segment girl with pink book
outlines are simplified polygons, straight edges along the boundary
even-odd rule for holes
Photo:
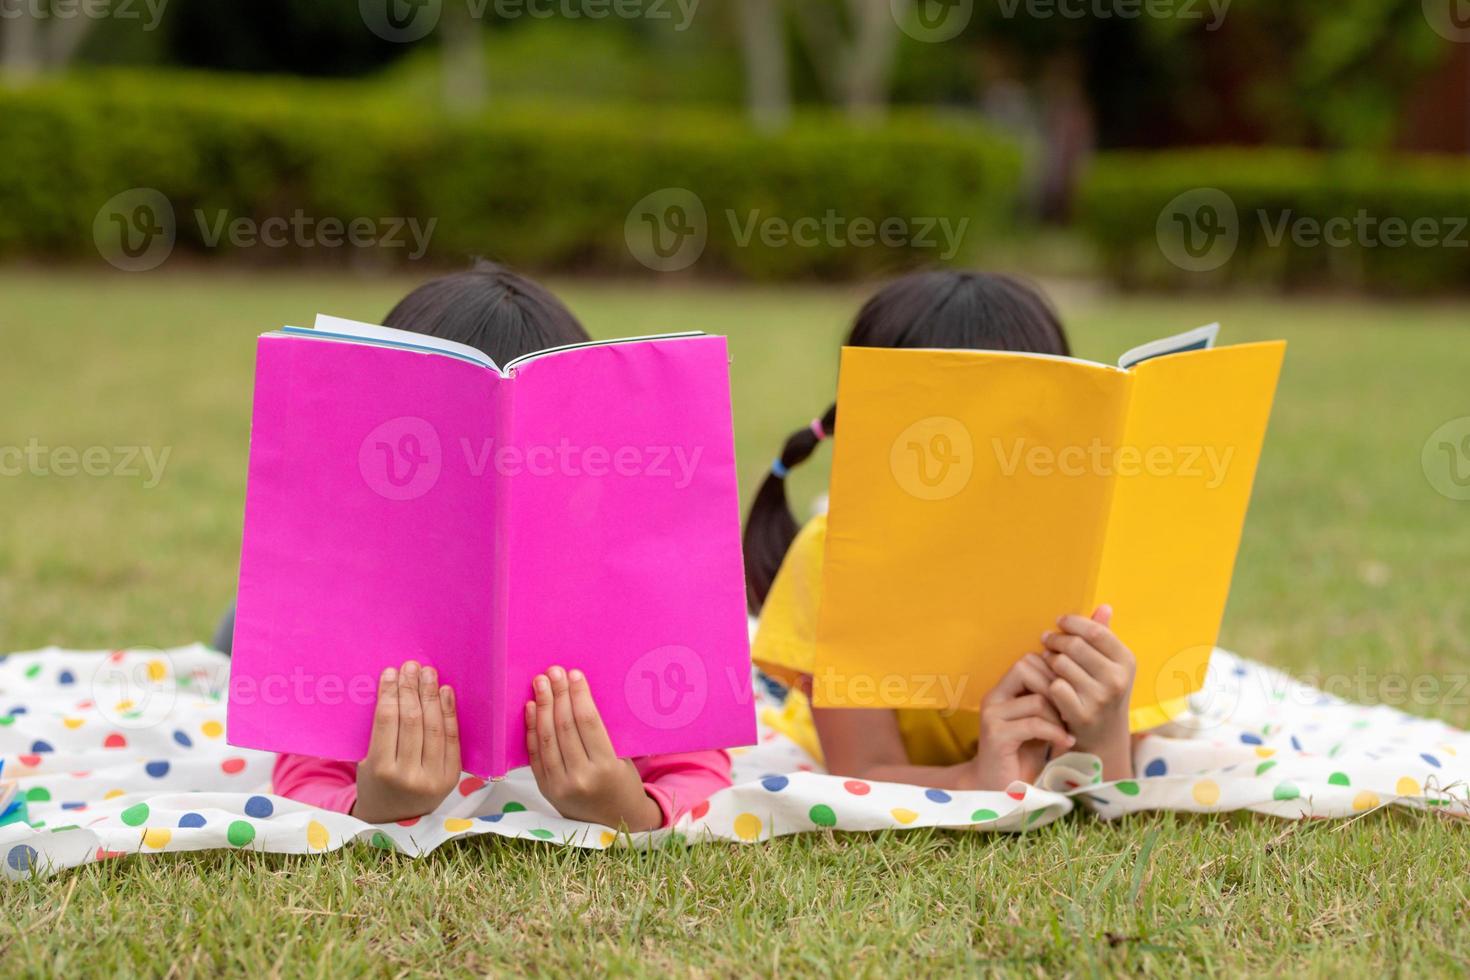
[[[730,785],[730,761],[723,749],[618,759],[585,674],[553,664],[532,680],[533,697],[524,706],[524,742],[539,791],[563,817],[643,832],[668,825],[716,791]],[[369,748],[362,762],[352,763],[291,754],[280,754],[274,770],[275,793],[377,823],[415,818],[431,812],[454,790],[461,778],[460,727],[455,690],[441,683],[434,665],[409,661],[380,674]],[[383,324],[476,347],[499,365],[537,350],[585,342],[591,339],[573,314],[545,288],[498,265],[479,261],[472,270],[427,282],[400,301]],[[229,627],[216,645],[228,650]]]

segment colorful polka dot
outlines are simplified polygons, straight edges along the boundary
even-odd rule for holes
[[[526,805],[515,801],[510,801],[505,804],[502,809],[502,813],[509,813],[522,812],[526,811]]]
[[[449,818],[445,820],[443,825],[445,830],[450,833],[455,833],[462,832],[469,829],[473,826],[473,821],[468,819],[458,818]]]
[[[893,819],[899,823],[905,825],[912,823],[918,818],[919,814],[912,810],[905,808],[894,808],[890,812]]]
[[[1259,758],[1266,759],[1271,757],[1276,754],[1276,749],[1267,747],[1259,747],[1254,750],[1256,754]]]
[[[871,791],[871,787],[868,783],[857,780],[849,780],[844,782],[843,787],[847,792],[853,795],[862,796],[868,795]]]
[[[1240,742],[1250,745],[1258,745],[1262,744],[1262,738],[1256,734],[1250,733],[1242,733],[1240,736]]]
[[[822,827],[833,827],[836,823],[836,815],[832,808],[825,804],[815,804],[809,811],[809,818],[814,825]]]
[[[1139,783],[1129,780],[1127,781],[1119,781],[1116,785],[1117,790],[1127,796],[1138,796],[1140,791]]]
[[[1441,768],[1441,763],[1435,756],[1428,753],[1421,753],[1420,757],[1428,764],[1436,768]]]
[[[126,790],[115,788],[107,791],[104,795],[104,800],[111,800],[126,795]]]
[[[709,813],[710,805],[707,800],[701,802],[690,810],[690,817],[694,820],[698,820],[702,819]]]
[[[244,805],[244,811],[248,816],[260,819],[270,818],[274,811],[273,803],[266,797],[257,795],[249,798]]]
[[[167,775],[171,767],[169,762],[165,760],[156,760],[148,762],[145,766],[145,771],[151,778],[160,779]]]
[[[113,732],[106,736],[103,741],[103,747],[112,749],[119,748],[126,748],[128,743],[126,737],[120,733]]]
[[[189,812],[181,816],[178,822],[178,827],[182,829],[193,829],[205,827],[208,821],[200,814],[195,812]]]
[[[8,866],[13,870],[19,872],[29,872],[37,868],[39,855],[35,848],[25,844],[21,844],[13,847],[8,851],[6,859]]]
[[[599,842],[603,848],[609,847],[616,841],[617,837],[615,833],[608,831],[602,831],[599,836]]]
[[[971,821],[976,823],[994,820],[998,818],[998,813],[992,809],[982,808],[974,811],[970,816]]]
[[[1361,811],[1371,809],[1379,805],[1380,799],[1377,794],[1370,791],[1365,790],[1356,795],[1351,805],[1355,811]]]
[[[323,850],[329,845],[329,834],[327,828],[321,823],[312,819],[308,824],[306,833],[308,846],[315,850]]]
[[[759,837],[763,828],[762,821],[752,813],[741,813],[735,818],[733,826],[734,831],[739,838],[746,841],[756,841]]]
[[[381,832],[375,832],[370,840],[371,845],[377,848],[385,850],[396,850],[396,845],[387,835]]]
[[[789,783],[788,777],[780,775],[772,775],[764,777],[760,782],[763,788],[770,792],[778,792],[786,788]]]
[[[76,681],[75,675],[72,671],[63,669],[57,676],[57,682],[59,685],[66,686],[74,685]]]
[[[1152,759],[1145,767],[1144,772],[1145,777],[1160,777],[1167,774],[1167,764],[1165,760],[1161,758]]]
[[[482,815],[476,818],[483,822],[492,823],[496,823],[501,821],[504,815],[503,813],[493,813],[495,814]]]
[[[176,730],[173,734],[173,741],[183,748],[192,748],[193,743],[188,734],[181,730]]]
[[[1214,806],[1220,799],[1220,787],[1215,781],[1206,779],[1195,783],[1192,789],[1192,795],[1199,804],[1206,806]]]
[[[35,768],[40,766],[42,760],[39,754],[22,754],[17,757],[17,761],[23,766],[29,768]]]
[[[211,739],[215,739],[221,737],[224,731],[223,725],[217,720],[211,720],[204,722],[201,726],[201,731],[204,736]]]
[[[950,794],[940,789],[931,788],[925,790],[925,796],[929,801],[942,804],[950,802],[952,798]]]
[[[256,838],[256,827],[248,821],[236,820],[229,824],[226,835],[228,842],[232,845],[238,847],[246,846]]]
[[[1296,799],[1301,795],[1299,788],[1294,784],[1290,782],[1281,782],[1273,790],[1273,799],[1277,801],[1288,801]]]
[[[52,796],[49,790],[44,787],[37,786],[29,788],[25,793],[25,797],[28,803],[45,803],[52,801]]]
[[[1329,785],[1344,786],[1351,786],[1350,778],[1344,773],[1339,771],[1331,774],[1328,778]]]
[[[486,781],[478,777],[470,776],[462,780],[458,786],[458,791],[461,796],[468,796],[480,790],[486,785]]]
[[[1422,795],[1422,789],[1420,783],[1415,779],[1408,776],[1403,776],[1397,781],[1395,790],[1397,795],[1404,796],[1411,796],[1416,797]]]
[[[122,822],[129,826],[140,826],[146,822],[150,814],[149,806],[145,803],[139,803],[125,809],[120,815]]]
[[[168,673],[167,666],[164,661],[157,659],[149,660],[146,666],[147,673],[149,680],[157,682],[164,680]]]
[[[172,831],[166,828],[146,828],[143,835],[143,845],[151,849],[160,850],[168,845],[172,838]]]
[[[226,775],[237,775],[245,769],[246,764],[244,758],[235,757],[224,759],[220,764],[220,768]]]
[[[80,728],[85,722],[83,718],[69,717],[64,717],[62,720],[63,725],[69,730],[75,730]]]
[[[40,675],[42,669],[40,664],[34,664],[25,669],[24,676],[29,679],[33,679]]]
[[[1263,762],[1257,766],[1255,772],[1257,776],[1263,775],[1278,764],[1276,760],[1269,760],[1264,762]]]
[[[544,828],[534,828],[529,831],[530,835],[543,840],[551,840],[555,836],[553,832]]]

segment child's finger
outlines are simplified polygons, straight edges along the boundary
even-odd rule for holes
[[[421,754],[422,764],[427,771],[436,773],[441,770],[443,763],[443,738],[444,732],[437,674],[432,667],[426,666],[420,673],[420,700],[423,717],[423,742]]]
[[[419,664],[409,660],[401,669],[398,692],[399,730],[396,757],[401,764],[419,766],[422,759],[423,721],[419,690]]]
[[[1058,678],[1052,685],[1049,693],[1052,701],[1056,706],[1067,725],[1074,725],[1086,716],[1086,707],[1071,682],[1063,678]]]
[[[1082,699],[1096,703],[1104,702],[1107,697],[1106,689],[1089,673],[1075,662],[1069,654],[1057,654],[1052,659],[1052,665],[1059,677],[1067,681]]]
[[[996,713],[997,717],[1006,720],[1015,720],[1025,717],[1040,717],[1060,725],[1062,720],[1054,707],[1046,696],[1038,694],[1029,694],[1009,700],[986,710]]]
[[[1103,626],[1110,627],[1114,612],[1113,608],[1107,604],[1103,604],[1096,609],[1091,617],[1093,621],[1098,623]]]
[[[616,754],[592,695],[585,675],[581,671],[573,669],[569,675],[569,682],[573,715],[589,759],[596,761],[605,761],[616,758]]]
[[[553,704],[553,717],[558,743],[564,763],[569,769],[586,764],[587,754],[575,721],[567,674],[560,666],[552,666],[547,673],[551,685]]]
[[[1035,694],[1046,694],[1051,683],[1057,676],[1039,653],[1029,653],[1012,668],[1018,673],[1025,690]]]
[[[1012,722],[1014,732],[1019,734],[1018,741],[1022,742],[1036,740],[1047,742],[1061,751],[1066,751],[1075,744],[1075,740],[1061,725],[1039,717],[1027,717]]]
[[[1062,617],[1058,620],[1059,627],[1068,633],[1082,638],[1109,659],[1116,662],[1126,662],[1131,656],[1127,648],[1111,629],[1104,622],[1079,616],[1070,615]]]
[[[459,727],[456,704],[452,688],[446,684],[440,688],[440,704],[444,728],[444,747],[442,764],[445,772],[456,778],[462,769],[460,750]]]
[[[398,715],[398,672],[394,667],[388,667],[381,673],[367,760],[382,763],[393,761],[396,756],[399,724]]]
[[[564,764],[554,725],[552,692],[548,678],[544,675],[537,675],[534,681],[536,737],[543,770],[547,777],[556,778],[564,772]]]
[[[1043,638],[1046,646],[1052,653],[1065,655],[1081,667],[1090,677],[1099,678],[1106,676],[1113,666],[1112,661],[1083,638],[1069,633],[1048,633]]]
[[[525,706],[526,740],[529,762],[539,786],[545,776],[544,769],[541,763],[538,728],[536,718],[536,705],[534,701],[527,701]]]

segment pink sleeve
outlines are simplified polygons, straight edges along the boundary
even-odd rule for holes
[[[667,827],[716,792],[731,785],[731,764],[728,754],[723,749],[698,752],[641,757],[633,760],[648,794],[659,806],[663,816],[662,826]]]
[[[350,813],[356,799],[356,764],[293,754],[281,754],[276,761],[273,774],[273,789],[276,795],[336,812]]]

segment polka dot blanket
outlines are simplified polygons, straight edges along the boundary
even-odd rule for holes
[[[556,816],[523,770],[494,783],[467,776],[436,813],[416,820],[378,826],[271,795],[271,754],[230,747],[224,728],[228,658],[199,646],[180,649],[89,652],[48,649],[0,658],[0,778],[16,782],[29,819],[0,826],[0,873],[15,878],[131,855],[222,848],[320,854],[359,840],[417,857],[458,836],[490,833],[583,847],[646,846],[674,834],[688,841],[758,842],[783,835],[824,830],[866,831],[923,827],[1015,832],[1057,820],[1079,805],[1105,818],[1151,809],[1211,812],[1245,809],[1288,819],[1350,817],[1384,806],[1430,807],[1469,817],[1470,737],[1439,722],[1412,717],[1390,708],[1351,705],[1226,651],[1216,651],[1206,683],[1183,718],[1136,741],[1136,779],[1102,784],[1094,757],[1074,753],[1053,761],[1034,786],[1016,783],[1005,792],[960,792],[826,776],[797,745],[763,725],[758,745],[733,751],[735,782],[666,830],[630,836]],[[758,684],[757,704],[773,707]]]

